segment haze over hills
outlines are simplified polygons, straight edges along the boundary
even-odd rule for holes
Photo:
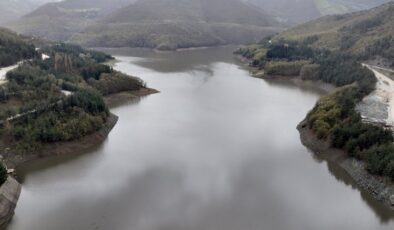
[[[115,12],[100,20],[94,25],[88,27],[82,32],[73,37],[70,41],[89,46],[121,46],[144,47],[163,49],[173,49],[190,47],[219,45],[231,43],[245,43],[257,41],[261,36],[272,34],[280,30],[277,28],[272,28],[279,25],[271,16],[246,4],[239,0],[164,0],[160,1],[152,0],[139,0],[136,3]]]
[[[37,8],[42,5],[49,2],[55,2],[60,0],[1,0],[0,3],[0,25],[4,25],[9,22],[17,19]]]
[[[254,5],[262,9],[264,9],[271,14],[276,17],[281,21],[290,24],[294,24],[304,22],[321,16],[315,4],[314,0],[296,0],[298,1],[290,0],[278,0],[274,1],[268,0],[245,0],[248,4]]]
[[[40,37],[51,40],[57,40],[76,43],[88,46],[98,46],[119,47],[123,46],[136,47],[145,47],[169,50],[192,47],[221,45],[232,43],[239,44],[255,42],[260,38],[281,31],[283,27],[317,18],[322,15],[347,12],[371,7],[389,0],[278,0],[274,1],[270,0],[115,0],[111,1],[103,0],[66,0],[59,2],[46,4],[26,15],[8,27],[22,34]]]
[[[97,19],[106,15],[128,4],[135,2],[135,0],[110,0],[112,1],[104,0],[63,0],[65,1],[46,4],[24,16],[20,20],[7,26],[16,31],[27,35],[38,36],[47,39],[64,41],[74,34],[93,22]]]
[[[52,40],[68,41],[90,46],[128,46],[147,47],[165,49],[173,49],[187,47],[221,45],[221,44],[253,42],[257,41],[260,37],[278,32],[279,28],[273,28],[279,25],[271,16],[239,0],[138,0],[117,0],[113,1],[101,0],[66,0],[62,2],[47,4],[25,16],[17,22],[8,27],[14,30],[27,35],[37,36]]]
[[[310,20],[318,18],[318,17],[333,14],[340,14],[372,8],[382,4],[391,1],[389,0],[278,0],[274,1],[270,0],[245,0],[245,2],[255,5],[265,10],[275,16],[281,21],[286,22],[290,24],[296,24],[303,23]]]

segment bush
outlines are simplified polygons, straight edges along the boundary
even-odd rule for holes
[[[118,72],[115,72],[107,74],[102,74],[99,80],[91,79],[88,80],[88,84],[99,91],[100,93],[104,95],[108,95],[124,91],[135,91],[140,89],[144,87],[144,83],[141,79],[134,77],[129,76]]]
[[[268,62],[265,66],[265,72],[269,75],[291,76],[296,76],[300,75],[301,68],[305,65],[309,63],[306,61],[294,61],[290,62],[282,61],[276,62]]]
[[[356,85],[348,86],[333,94],[322,98],[312,111],[308,114],[307,119],[309,125],[316,133],[319,138],[324,139],[328,139],[331,143],[332,147],[338,148],[346,150],[349,156],[355,157],[364,161],[367,163],[367,169],[372,173],[387,176],[394,180],[393,166],[394,164],[394,138],[391,130],[387,130],[382,127],[371,124],[364,123],[359,115],[355,110],[356,105],[365,95],[362,82]]]
[[[7,171],[5,167],[1,162],[0,164],[0,185],[3,185],[7,179],[8,177]]]
[[[308,64],[306,65],[305,65],[301,68],[300,75],[303,80],[319,80],[319,77],[320,65],[316,64]]]
[[[25,41],[20,37],[12,32],[4,29],[0,29],[0,67],[9,66],[15,64],[19,61],[26,59],[30,59],[36,56],[37,54],[33,45]]]
[[[98,114],[103,112],[108,113],[108,108],[107,108],[103,99],[99,93],[93,90],[84,89],[80,89],[80,90],[76,92],[70,97],[69,98],[67,104],[72,107],[79,107],[81,108],[88,113],[94,114]]]
[[[314,51],[310,48],[306,46],[300,45],[302,46],[297,46],[286,44],[280,44],[278,45],[273,45],[268,51],[266,55],[267,59],[280,59],[293,60],[297,60],[308,59],[314,57]]]

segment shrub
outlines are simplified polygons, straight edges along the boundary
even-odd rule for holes
[[[266,63],[265,68],[265,72],[269,75],[291,76],[296,76],[300,75],[300,70],[301,72],[302,67],[309,63],[306,61],[294,61],[290,62],[284,61],[277,61],[275,62],[270,62]]]
[[[7,171],[4,165],[5,164],[0,163],[0,185],[3,185],[7,179],[8,176]]]

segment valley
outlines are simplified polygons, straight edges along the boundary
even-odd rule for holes
[[[354,181],[341,168],[314,155],[300,143],[299,132],[295,128],[319,98],[327,92],[312,84],[302,83],[295,84],[287,80],[263,80],[251,77],[248,72],[231,54],[236,47],[221,47],[181,52],[157,53],[144,49],[105,49],[119,61],[113,67],[119,71],[140,76],[152,87],[159,89],[161,93],[120,105],[110,110],[120,118],[106,141],[84,154],[71,155],[32,162],[17,169],[24,186],[14,219],[9,229],[92,229],[96,228],[111,229],[160,229],[167,225],[174,229],[217,229],[224,226],[228,229],[241,229],[253,226],[269,226],[275,229],[286,229],[290,226],[297,230],[331,229],[336,228],[367,230],[371,229],[388,230],[393,227],[393,216],[390,211],[370,195],[359,189]],[[47,205],[33,212],[34,207],[40,206],[44,201]],[[325,210],[324,215],[315,210]],[[240,88],[250,89],[240,92]]]
[[[394,227],[394,1],[384,0],[113,0],[6,0],[0,4],[0,24],[9,27],[0,29],[0,228],[9,230],[78,229],[154,230],[159,229],[241,229],[304,230],[327,229],[388,230]]]

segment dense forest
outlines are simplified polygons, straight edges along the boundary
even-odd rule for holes
[[[35,47],[27,42],[22,38],[14,33],[6,29],[0,29],[0,67],[10,66],[24,59],[30,59],[36,56]]]
[[[394,20],[394,1],[389,2],[373,9],[352,13],[340,15],[333,15],[321,18],[290,29],[276,35],[271,39],[275,42],[283,40],[300,43],[309,40],[308,46],[317,49],[325,48],[334,51],[343,51],[352,55],[360,60],[366,60],[377,59],[384,62],[387,66],[394,66],[394,40],[393,36],[394,32],[394,28],[392,24]]]
[[[360,115],[355,109],[357,103],[374,90],[376,82],[374,74],[360,63],[360,57],[345,52],[311,48],[308,44],[314,41],[312,37],[301,42],[293,41],[281,41],[273,42],[269,39],[265,39],[259,44],[240,49],[235,52],[250,60],[250,65],[265,72],[269,75],[300,76],[306,79],[319,80],[341,87],[336,93],[322,98],[307,116],[307,123],[320,139],[328,140],[333,147],[343,149],[351,156],[365,161],[367,169],[372,173],[387,176],[394,180],[394,138],[391,131],[383,127],[363,122]]]
[[[0,133],[6,146],[10,146],[16,153],[28,153],[36,150],[46,143],[75,140],[85,136],[103,127],[109,115],[108,109],[103,100],[103,96],[119,92],[138,90],[145,87],[144,83],[139,78],[133,77],[117,72],[110,67],[101,63],[113,58],[101,52],[86,50],[78,46],[60,43],[43,46],[37,50],[31,45],[35,53],[31,60],[26,61],[17,68],[7,73],[6,77],[7,83],[0,86],[0,116],[1,126]],[[42,59],[42,55],[49,57]]]
[[[4,165],[2,164],[4,163],[0,163],[0,185],[2,185],[7,180],[8,174],[6,169]]]

